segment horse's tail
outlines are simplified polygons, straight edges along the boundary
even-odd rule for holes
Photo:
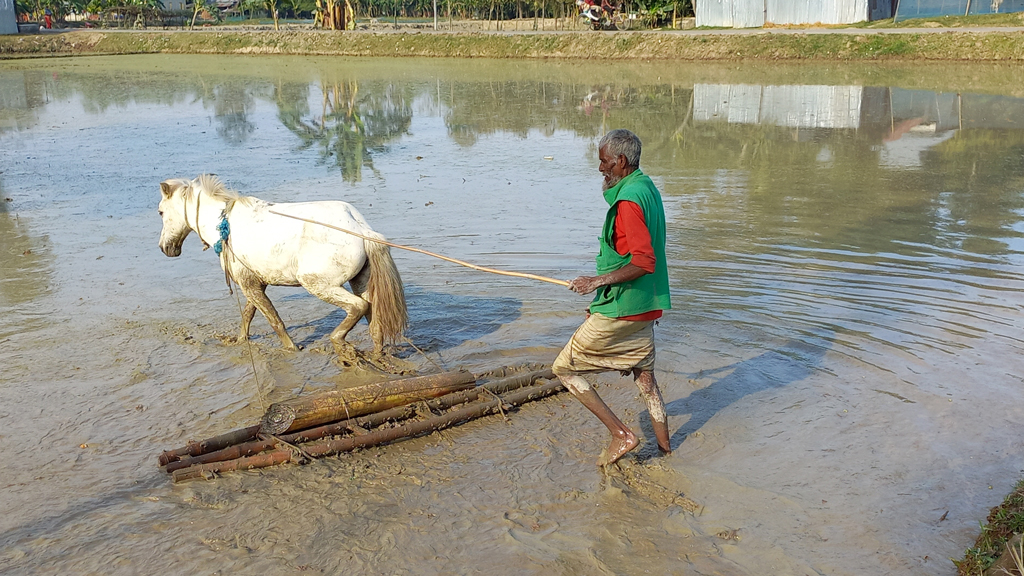
[[[371,318],[369,330],[375,345],[378,349],[385,344],[394,343],[403,335],[408,323],[408,316],[403,284],[387,245],[364,239],[364,247],[369,259],[370,275],[367,291],[367,297],[371,306]],[[383,240],[384,236],[374,232],[367,232],[365,235]]]

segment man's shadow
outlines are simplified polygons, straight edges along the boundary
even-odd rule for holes
[[[478,339],[498,330],[502,326],[518,319],[521,314],[522,302],[516,298],[456,295],[440,292],[433,292],[414,285],[406,285],[405,290],[409,316],[409,327],[405,335],[422,352],[437,352],[456,347],[465,342]],[[292,326],[288,329],[313,327],[313,332],[296,344],[307,346],[329,335],[345,316],[345,312],[338,309],[326,316],[301,325]],[[417,352],[406,344],[399,343],[397,356],[403,357]],[[281,299],[314,297],[304,292]],[[367,323],[364,318],[359,324]]]
[[[672,401],[666,405],[666,413],[670,416],[690,415],[690,419],[671,434],[670,442],[673,449],[678,448],[687,436],[700,429],[718,412],[748,395],[775,388],[780,388],[794,382],[802,380],[816,373],[824,355],[831,346],[831,339],[815,344],[792,339],[776,349],[768,350],[757,356],[734,364],[703,370],[684,376],[688,379],[716,378],[710,385],[694,391],[686,397]],[[653,438],[654,434],[649,421],[649,412],[645,410],[639,424],[646,437]]]

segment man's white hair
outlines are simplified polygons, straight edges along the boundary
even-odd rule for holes
[[[609,132],[599,141],[599,149],[606,149],[608,154],[616,158],[620,155],[625,156],[628,165],[633,168],[639,168],[642,145],[640,139],[631,131],[624,129],[617,129]]]

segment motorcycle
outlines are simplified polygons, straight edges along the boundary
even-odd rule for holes
[[[596,31],[607,30],[618,30],[622,20],[616,13],[616,7],[605,3],[599,4],[594,4],[586,0],[577,0],[576,3],[580,10],[580,16],[587,20],[592,29]]]

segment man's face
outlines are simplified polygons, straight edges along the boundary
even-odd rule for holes
[[[626,161],[623,155],[613,156],[604,148],[599,149],[599,170],[604,177],[602,190],[607,190],[617,184],[625,175]]]

